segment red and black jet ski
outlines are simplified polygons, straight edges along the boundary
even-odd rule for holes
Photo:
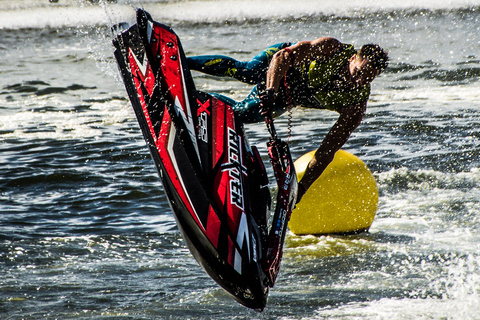
[[[271,119],[267,123],[271,133],[269,152],[279,188],[276,207],[271,228],[266,225],[271,202],[266,171],[256,147],[248,144],[243,125],[235,115],[231,106],[206,93],[196,90],[180,41],[172,29],[154,21],[146,11],[137,9],[137,23],[114,38],[115,55],[132,105],[161,179],[179,228],[193,256],[212,278],[242,304],[252,309],[263,310],[268,296],[268,288],[272,287],[278,274],[287,225],[296,196],[297,181],[288,145],[276,137]]]

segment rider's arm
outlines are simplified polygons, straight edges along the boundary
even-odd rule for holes
[[[266,86],[267,89],[272,88],[277,92],[281,81],[281,80],[291,66],[304,64],[309,61],[318,60],[322,60],[330,57],[343,46],[341,42],[333,38],[327,37],[323,37],[315,40],[299,42],[285,49],[280,50],[274,55],[267,71]]]
[[[335,154],[347,141],[352,133],[358,126],[361,122],[365,114],[367,102],[356,104],[341,109],[339,118],[324,139],[321,145],[316,152],[314,157],[309,163],[302,179],[299,183],[301,185],[298,195],[299,199],[303,196],[303,192],[308,189],[311,185],[323,172],[333,159]]]

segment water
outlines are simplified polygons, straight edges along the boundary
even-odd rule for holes
[[[67,0],[51,3],[46,0],[0,1],[0,290],[0,319],[429,319],[480,319],[480,255],[479,204],[480,196],[480,98],[480,1],[391,1],[387,4],[371,4],[367,1],[246,1],[123,1],[96,4]],[[180,36],[187,54],[220,53],[246,60],[270,43],[332,36],[357,46],[372,41],[390,50],[391,67],[374,82],[367,117],[344,148],[360,157],[373,171],[381,192],[378,212],[369,233],[353,236],[288,236],[281,272],[263,313],[254,312],[239,305],[204,273],[183,244],[112,57],[110,24],[134,20],[133,6],[143,6],[158,20],[172,26]],[[334,112],[294,109],[291,146],[295,158],[315,148],[335,120]],[[225,81],[195,73],[195,80],[201,90],[223,93],[240,100],[251,88],[235,81]],[[263,124],[248,125],[249,141],[259,146],[265,158],[266,129]],[[281,135],[287,135],[287,116],[277,120]]]

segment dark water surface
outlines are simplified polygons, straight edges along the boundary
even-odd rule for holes
[[[392,61],[389,69],[374,82],[367,117],[344,148],[360,157],[372,169],[380,189],[379,211],[369,233],[353,236],[288,236],[281,273],[264,312],[260,314],[238,305],[202,271],[183,243],[112,58],[110,24],[133,18],[134,1],[94,6],[69,2],[51,5],[35,0],[17,2],[24,7],[12,10],[11,3],[0,1],[0,245],[0,319],[10,319],[464,319],[478,319],[480,280],[479,230],[480,170],[479,147],[480,3],[465,1],[453,8],[450,3],[424,1],[423,5],[374,8],[357,0],[358,9],[344,10],[327,1],[324,9],[300,1],[294,10],[290,2],[279,1],[274,10],[249,1],[142,2],[155,18],[173,26],[181,38],[187,54],[225,54],[248,60],[266,45],[282,41],[295,41],[327,35],[358,46],[373,41],[389,49]],[[297,108],[292,112],[291,147],[295,158],[315,148],[336,119],[335,113]],[[241,100],[252,88],[239,82],[221,80],[196,73],[194,78],[200,90],[223,93]],[[265,158],[266,129],[262,123],[248,126],[250,142],[259,146]],[[281,134],[287,135],[288,115],[276,120]],[[207,11],[216,18],[206,19]]]

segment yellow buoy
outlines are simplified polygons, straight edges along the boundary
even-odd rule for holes
[[[289,225],[290,230],[295,234],[324,234],[357,232],[369,229],[374,219],[378,205],[378,187],[373,175],[366,165],[357,157],[350,153],[340,149],[335,155],[334,159],[319,178],[315,181],[305,194],[292,213]],[[299,181],[303,176],[308,164],[316,152],[312,151],[304,155],[295,161],[295,167]]]

